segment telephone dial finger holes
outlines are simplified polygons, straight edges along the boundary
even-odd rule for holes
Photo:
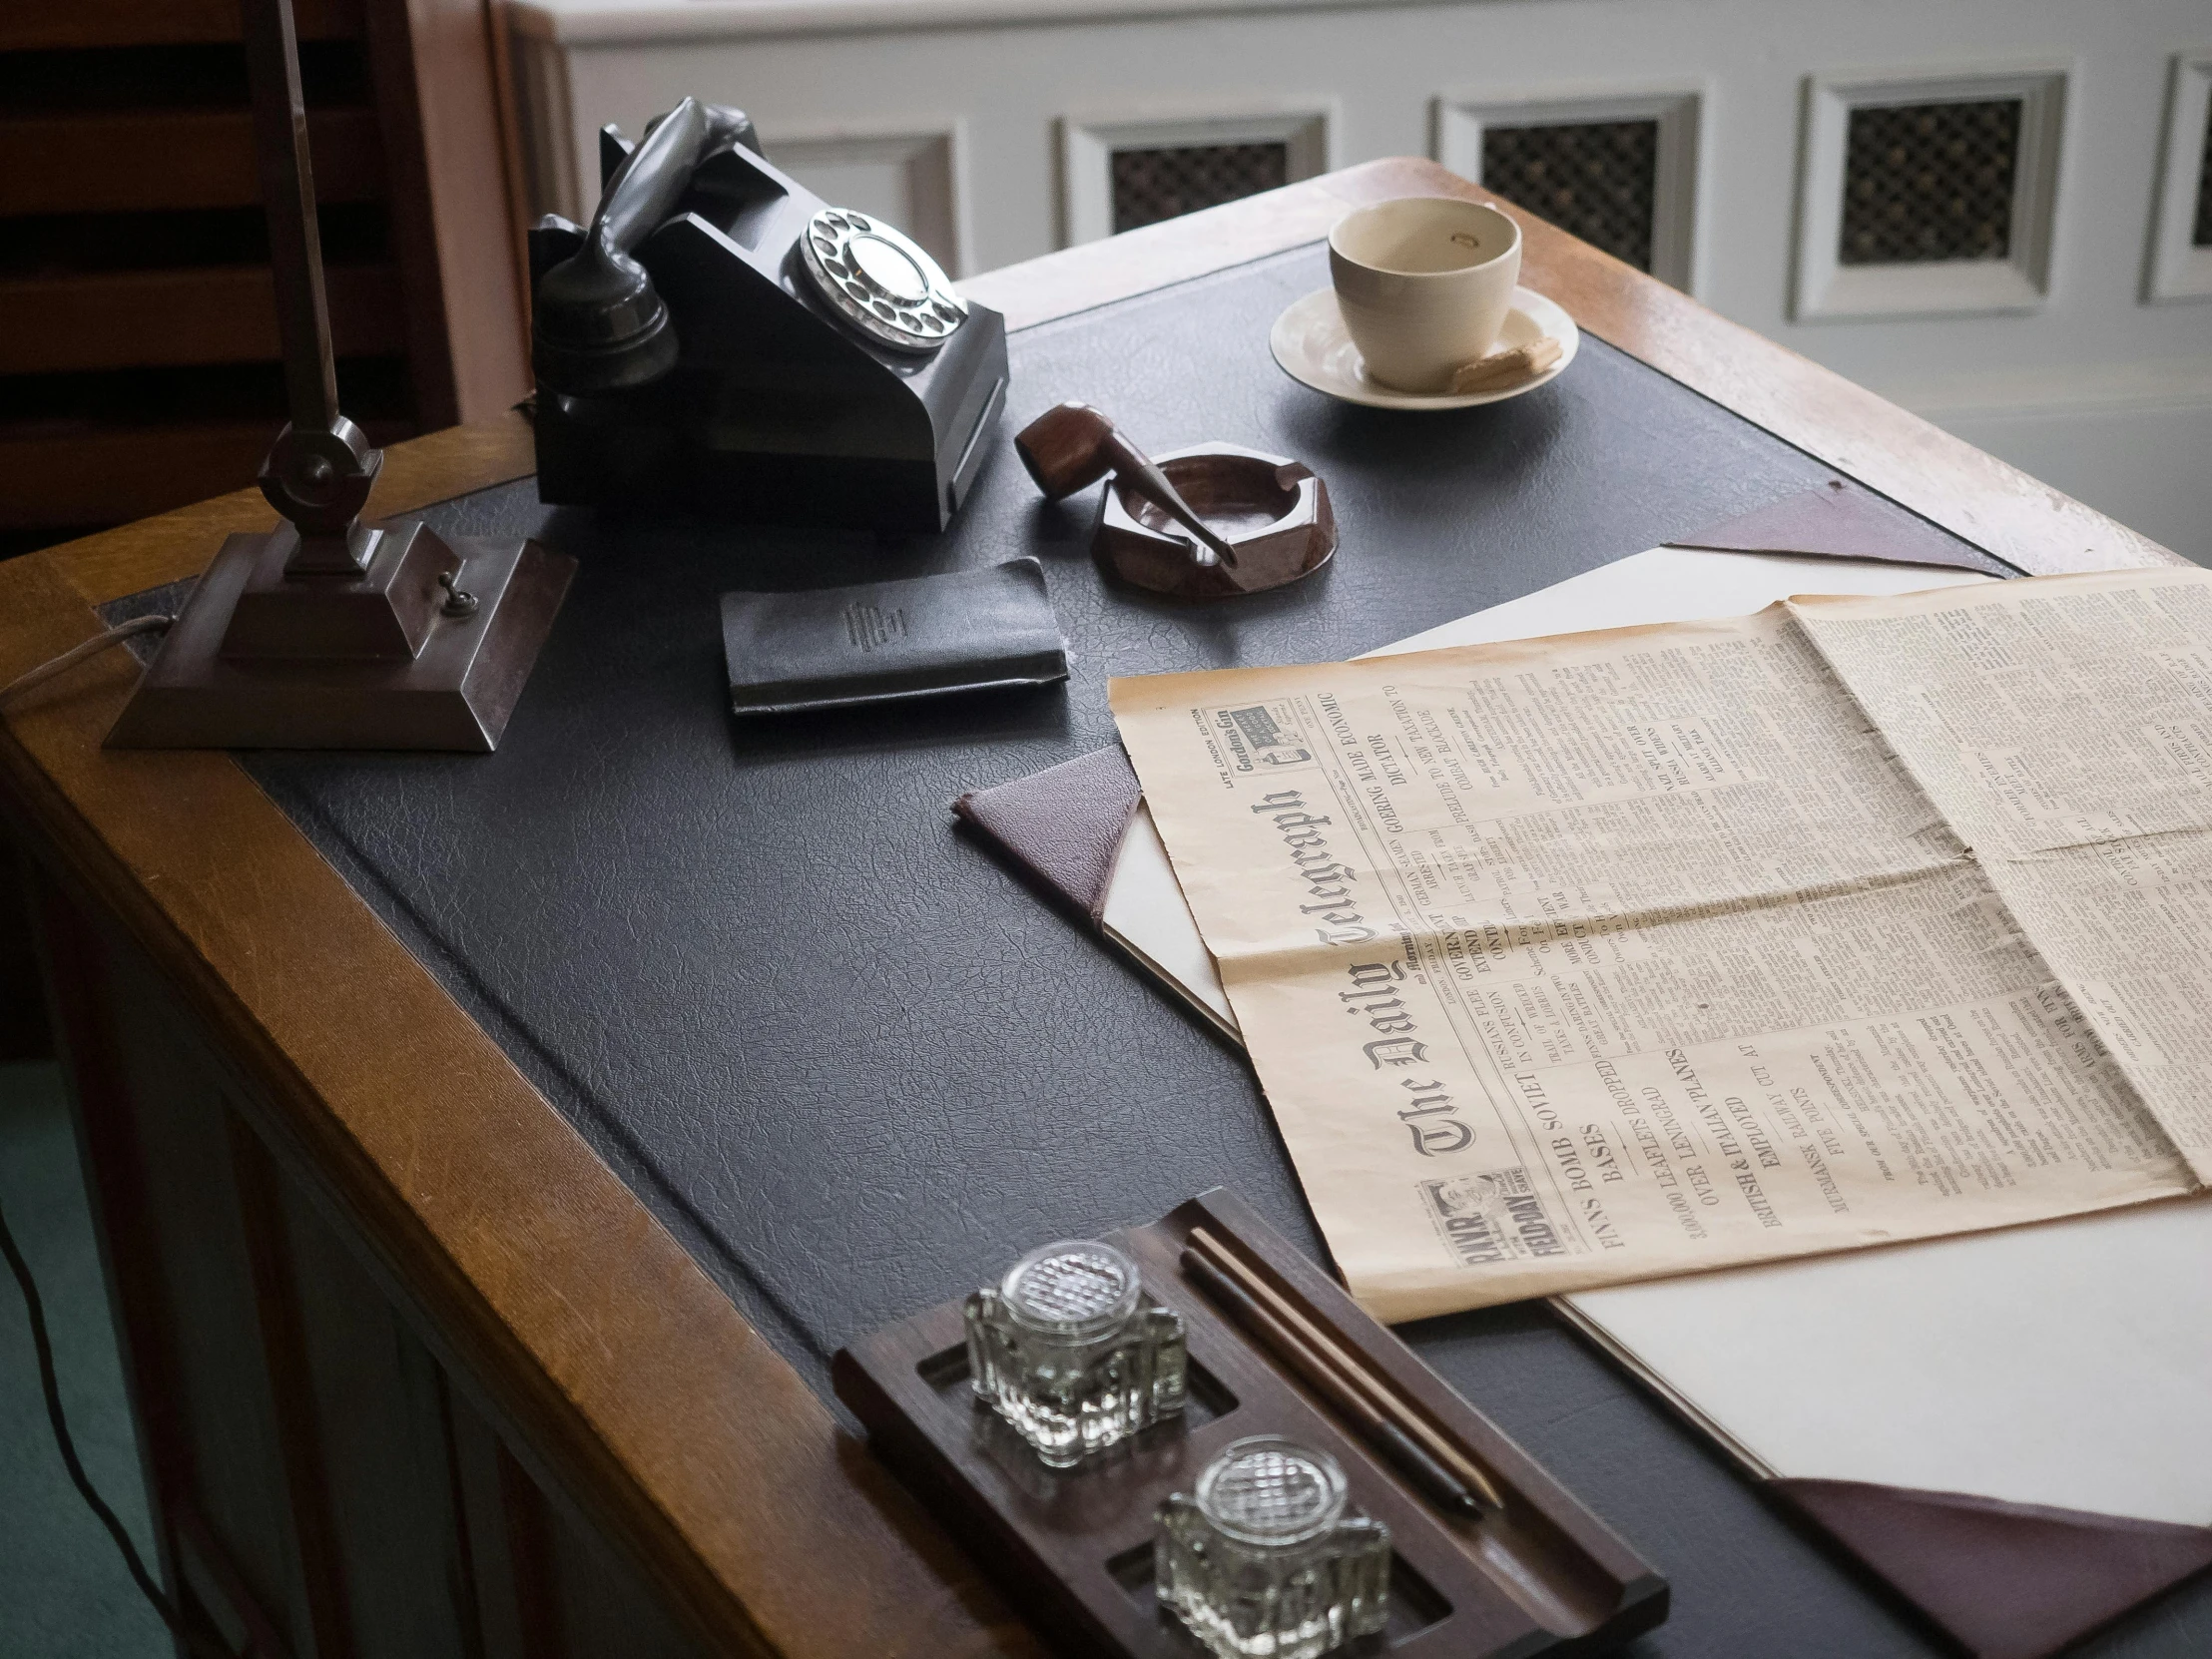
[[[819,294],[868,339],[904,351],[932,352],[967,318],[966,306],[931,257],[903,234],[858,212],[831,208],[815,214],[800,242],[805,267]]]

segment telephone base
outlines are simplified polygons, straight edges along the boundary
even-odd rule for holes
[[[1007,389],[1002,333],[995,338],[996,362],[984,361],[985,379],[934,456],[920,458],[858,451],[808,453],[765,445],[750,449],[655,407],[654,393],[638,394],[610,410],[613,399],[580,399],[540,393],[535,425],[539,496],[546,505],[598,506],[651,511],[687,510],[727,522],[840,528],[928,534],[941,532],[957,513],[991,452]],[[973,325],[982,336],[998,321],[995,313]]]
[[[529,234],[539,390],[534,414],[541,501],[649,513],[694,512],[728,523],[870,529],[885,533],[936,534],[947,528],[991,450],[1009,379],[1004,317],[991,307],[958,298],[924,251],[864,215],[832,208],[761,156],[741,113],[711,110],[705,151],[672,208],[660,195],[673,156],[637,151],[610,128],[603,136],[603,199],[593,232],[550,215]],[[626,318],[578,297],[564,276],[596,258],[613,272],[609,204],[660,218],[647,235],[630,235],[646,297],[663,306],[679,352],[663,371],[632,382],[595,370],[569,347]],[[926,305],[862,304],[850,249],[861,244],[902,267],[930,292]],[[695,129],[700,107],[678,106]],[[828,257],[843,276],[826,276]]]

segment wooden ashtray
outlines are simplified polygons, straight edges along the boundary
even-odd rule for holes
[[[1199,562],[1192,535],[1118,474],[1105,491],[1091,549],[1103,570],[1131,585],[1185,599],[1209,599],[1262,591],[1303,578],[1327,563],[1337,549],[1337,530],[1326,486],[1311,469],[1297,461],[1223,442],[1188,447],[1157,456],[1158,466],[1198,515],[1236,551],[1237,564]]]

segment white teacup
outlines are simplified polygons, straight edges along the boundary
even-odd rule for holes
[[[1362,207],[1340,220],[1330,235],[1330,271],[1344,320],[1373,380],[1406,392],[1448,391],[1455,370],[1489,351],[1508,314],[1521,264],[1521,236],[1517,223],[1496,209],[1450,198],[1401,198]]]

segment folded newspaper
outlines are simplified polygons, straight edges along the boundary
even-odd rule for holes
[[[1116,680],[1110,694],[1125,745],[1320,1224],[1355,1294],[1387,1321],[1708,1268],[2009,1225],[2201,1191],[2212,1166],[2212,572],[2163,570],[2007,582],[1899,597],[1793,600],[1756,615],[1320,665]]]

